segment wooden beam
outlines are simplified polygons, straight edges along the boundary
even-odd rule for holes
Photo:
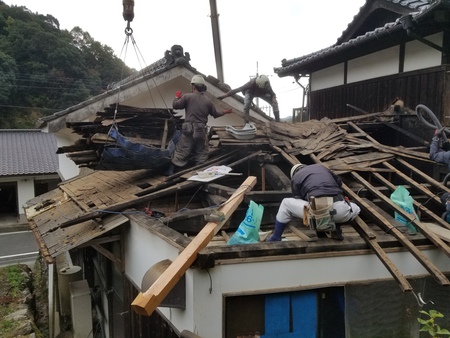
[[[450,282],[444,274],[416,247],[395,227],[390,224],[390,222],[373,208],[372,208],[355,194],[351,192],[354,196],[359,199],[360,206],[373,216],[376,222],[381,222],[382,225],[404,245],[419,262],[424,266],[440,285],[450,285]],[[409,214],[392,202],[385,196],[383,194],[379,193],[377,189],[371,189],[372,192],[379,198],[384,201],[408,220],[412,222],[416,226],[420,228],[419,221],[415,220],[415,216]],[[357,174],[353,172],[352,175],[361,183],[366,186],[366,188],[370,189],[371,185],[365,180]],[[423,234],[435,244],[439,247],[437,242],[443,242],[435,235]],[[440,247],[448,255],[450,254],[448,246],[447,248]],[[349,194],[349,189],[345,191]]]
[[[412,287],[405,277],[404,277],[378,243],[375,238],[372,238],[370,233],[368,233],[366,229],[369,229],[368,225],[358,216],[352,223],[352,225],[358,232],[361,236],[372,249],[386,268],[390,272],[393,277],[398,283],[403,291],[411,291],[414,289]]]
[[[112,253],[100,245],[95,244],[91,246],[93,248],[108,259],[110,260],[120,268],[122,269],[122,261],[118,258]]]
[[[450,224],[448,223],[440,217],[426,207],[421,203],[420,203],[415,200],[413,200],[413,202],[414,206],[418,208],[419,210],[427,215],[432,218],[443,227],[449,229],[450,229]],[[398,187],[394,185],[388,180],[379,174],[375,174],[372,176],[376,177],[379,181],[383,183],[393,191]],[[431,196],[427,193],[425,194],[429,197]],[[422,188],[424,187],[420,185],[418,185]],[[435,196],[434,195],[433,193],[431,197]],[[417,185],[412,185],[415,186]]]
[[[221,222],[208,222],[200,232],[161,275],[153,284],[150,288],[143,293],[141,292],[134,300],[131,305],[134,311],[139,314],[150,316],[180,279],[183,275],[196,259],[200,250],[207,246],[208,243],[220,229],[223,223],[225,223],[243,200],[244,194],[255,186],[257,177],[249,176],[236,191],[218,211],[224,214],[224,220]]]
[[[381,214],[374,208],[373,208],[364,200],[350,189],[347,185],[343,183],[342,188],[346,194],[356,201],[358,205],[372,217],[377,224],[386,229],[407,249],[422,265],[434,278],[440,285],[450,285],[450,282],[444,274],[435,266],[431,260],[427,257],[415,246],[395,227]],[[384,201],[388,198],[381,193],[368,182],[355,172],[351,172],[352,176],[354,177],[377,197]],[[407,214],[398,206],[388,200],[388,205],[397,210],[407,219],[412,221],[413,217]],[[437,239],[443,243],[434,233],[429,239],[434,243],[438,243]],[[321,163],[313,153],[311,156],[316,163]],[[448,248],[445,251],[447,255]]]
[[[446,192],[450,192],[450,188],[449,188],[440,182],[437,181],[427,175],[426,175],[421,171],[406,161],[402,159],[397,159],[398,162],[409,169],[416,174],[420,176],[428,182],[434,186]]]
[[[312,238],[307,235],[301,231],[301,230],[296,227],[292,225],[289,225],[289,229],[299,237],[300,237],[301,240],[310,242],[311,241],[317,241],[317,238]]]
[[[430,144],[429,142],[422,139],[415,134],[408,131],[392,123],[386,122],[380,122],[383,124],[388,127],[393,129],[407,136],[416,141],[420,144],[424,146],[429,146]]]

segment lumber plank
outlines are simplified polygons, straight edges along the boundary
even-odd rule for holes
[[[149,289],[137,296],[131,305],[135,312],[142,315],[150,316],[195,260],[199,251],[205,247],[208,243],[220,229],[222,225],[232,214],[243,200],[245,192],[249,191],[256,185],[256,177],[250,175],[236,191],[218,211],[224,214],[224,220],[221,222],[208,222],[205,226],[184,250],[180,254],[152,285]]]
[[[370,206],[370,204],[361,198],[350,189],[343,183],[343,188],[346,194],[348,194],[351,198],[355,200],[360,207],[369,214],[373,216],[375,222],[386,229],[388,231],[409,251],[435,279],[440,285],[450,285],[450,282],[444,274],[435,266],[431,260],[427,257],[415,246],[394,226],[382,215],[374,208]]]
[[[408,213],[399,206],[391,201],[390,199],[376,189],[372,187],[370,183],[358,174],[352,171],[352,176],[356,179],[368,189],[370,189],[375,195],[386,203],[398,213],[402,215],[406,219],[410,221],[414,226],[420,230],[422,234],[428,238],[437,247],[449,257],[450,257],[450,247],[440,239],[440,238],[423,226],[421,221],[417,219],[415,215]]]
[[[342,187],[343,191],[354,200],[367,214],[372,216],[375,222],[380,226],[384,228],[397,238],[397,239],[422,265],[433,277],[440,285],[450,285],[450,281],[448,279],[429,258],[424,255],[411,241],[395,227],[380,213],[374,208],[370,204],[355,193],[343,182]],[[352,176],[375,195],[379,198],[386,202],[403,216],[411,221],[414,219],[414,224],[422,230],[423,226],[421,226],[417,220],[392,202],[368,182],[355,172],[351,172]],[[430,236],[427,232],[427,237],[434,243],[447,254],[448,254],[448,247],[444,248],[439,244],[443,242],[435,235]],[[317,163],[321,162],[313,155],[311,155],[313,160]]]
[[[436,224],[427,222],[421,223],[439,237],[443,240],[450,243],[450,230],[442,227]]]
[[[358,216],[352,223],[352,225],[355,229],[372,249],[383,264],[391,274],[398,283],[403,291],[412,291],[413,289],[409,282],[407,281],[406,277],[402,274],[377,242],[375,237],[371,233],[366,231],[370,229],[366,223]]]
[[[296,227],[292,225],[289,225],[289,229],[301,239],[299,240],[308,241],[317,241],[317,238],[311,238],[299,229]]]
[[[446,192],[450,192],[450,188],[441,183],[426,175],[418,169],[406,161],[402,159],[397,159],[398,162],[409,169],[416,174],[420,176],[424,179],[429,183],[438,188]]]

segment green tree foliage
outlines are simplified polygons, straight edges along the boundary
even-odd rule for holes
[[[50,15],[42,15],[30,12],[26,7],[10,6],[0,1],[0,129],[13,128],[33,128],[38,118],[62,110],[100,94],[106,90],[108,84],[119,81],[132,74],[132,70],[128,67],[116,56],[111,48],[96,41],[79,27],[75,27],[70,31],[60,29],[59,21]]]

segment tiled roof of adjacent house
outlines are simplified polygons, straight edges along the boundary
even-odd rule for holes
[[[401,20],[398,19],[394,22],[386,23],[384,26],[356,37],[340,44],[336,44],[312,53],[296,58],[288,60],[284,59],[281,67],[275,67],[274,70],[280,77],[288,75],[292,75],[291,72],[303,69],[312,62],[330,57],[343,50],[354,48],[362,43],[368,43],[374,39],[376,40],[382,37],[390,35],[393,29],[403,29]],[[448,0],[443,1],[421,0],[384,0],[387,2],[397,4],[410,9],[410,14],[415,20],[428,13],[432,8],[440,6],[442,1],[446,7],[448,4]],[[365,5],[364,5],[357,16],[364,10]]]
[[[57,173],[58,169],[57,143],[54,135],[42,132],[39,130],[6,129],[0,130],[0,176],[39,174]]]

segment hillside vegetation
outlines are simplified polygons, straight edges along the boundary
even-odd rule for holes
[[[86,100],[105,91],[109,83],[118,81],[131,74],[133,70],[126,66],[119,58],[114,55],[113,49],[96,41],[79,27],[74,27],[71,31],[61,30],[58,20],[50,15],[43,15],[31,12],[25,7],[9,6],[0,0],[0,129],[34,128],[38,117],[49,115]]]

